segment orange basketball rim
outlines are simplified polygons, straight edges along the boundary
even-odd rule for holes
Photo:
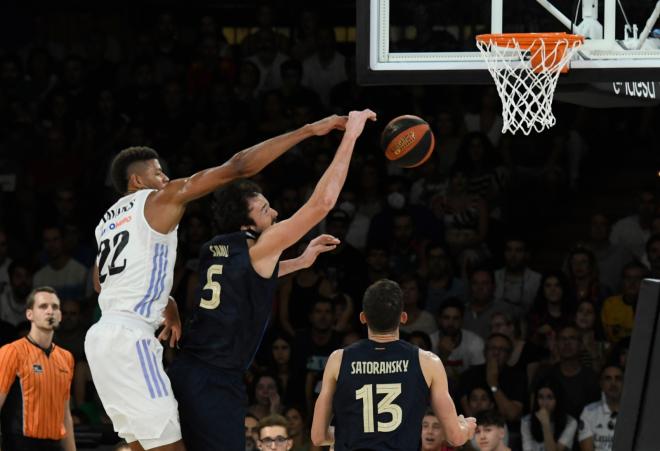
[[[476,40],[482,44],[504,48],[518,49],[528,53],[530,57],[530,63],[532,70],[536,73],[547,71],[555,71],[558,64],[563,64],[560,70],[561,74],[569,71],[569,65],[564,63],[564,57],[567,49],[572,49],[584,43],[584,36],[560,32],[547,32],[545,33],[519,33],[485,34],[477,35]]]

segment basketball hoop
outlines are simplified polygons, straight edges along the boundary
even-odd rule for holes
[[[584,41],[584,36],[562,33],[512,33],[510,34],[485,34],[476,36],[477,45],[496,84],[503,107],[503,124],[502,133],[509,131],[514,134],[519,130],[528,136],[532,130],[539,132],[551,127],[557,122],[552,112],[552,100],[560,73],[569,71],[568,62]]]

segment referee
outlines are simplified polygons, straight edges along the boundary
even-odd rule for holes
[[[61,320],[60,302],[54,289],[47,287],[41,287],[33,290],[28,296],[26,302],[26,316],[32,326],[27,336],[0,348],[0,412],[2,420],[2,451],[30,451],[55,450],[76,451],[72,420],[69,406],[70,388],[73,375],[74,361],[71,353],[54,345],[52,341],[54,332]]]

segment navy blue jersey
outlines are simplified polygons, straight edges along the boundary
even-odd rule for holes
[[[238,232],[233,234],[219,235],[203,245],[200,251],[199,268],[200,285],[198,293],[199,303],[196,307],[190,322],[184,331],[180,345],[184,351],[216,367],[226,369],[244,371],[249,367],[262,338],[271,313],[277,282],[278,264],[270,278],[266,279],[257,274],[251,264],[247,243],[247,232]]]
[[[401,340],[384,343],[367,340],[361,340],[344,349],[333,402],[335,429],[335,451],[368,450],[378,451],[383,450],[410,451],[419,450],[422,420],[429,402],[429,388],[423,375],[419,361],[419,348]]]

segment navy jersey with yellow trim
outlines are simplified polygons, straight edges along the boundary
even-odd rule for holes
[[[198,293],[199,304],[196,306],[190,322],[184,330],[180,345],[184,351],[218,368],[244,371],[249,367],[262,338],[272,310],[277,281],[278,264],[270,278],[265,278],[256,273],[251,263],[247,244],[248,232],[243,231],[230,234],[219,235],[203,245],[200,251],[199,266],[200,283]]]
[[[418,450],[420,446],[421,427],[424,414],[429,403],[429,388],[423,375],[419,361],[419,348],[401,340],[384,343],[367,340],[361,340],[344,349],[333,402],[335,429],[335,451],[369,450],[376,451],[385,450],[408,451]]]

